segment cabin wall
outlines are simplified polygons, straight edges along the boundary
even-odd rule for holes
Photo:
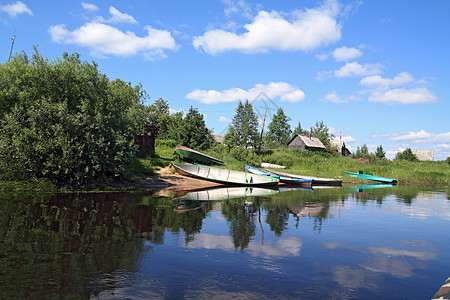
[[[152,125],[153,124],[149,124],[147,125],[146,126],[146,134],[142,135],[137,135],[135,140],[139,147],[139,153],[144,155],[147,154],[151,153],[155,151],[155,142],[156,130],[156,126]]]
[[[306,148],[306,146],[304,142],[297,136],[289,143],[288,148],[295,148],[305,150]]]

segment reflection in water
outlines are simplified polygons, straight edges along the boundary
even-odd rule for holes
[[[55,195],[51,196],[21,195],[0,195],[0,298],[126,298],[132,296],[136,298],[234,297],[265,298],[431,298],[447,275],[450,248],[444,228],[450,219],[450,209],[447,193],[437,190],[382,188],[337,189],[265,191],[238,189],[198,191],[168,198],[149,194],[132,193]],[[408,289],[419,285],[421,290],[412,292]],[[229,195],[217,201],[217,194]]]

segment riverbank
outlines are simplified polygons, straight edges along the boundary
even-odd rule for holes
[[[251,150],[241,149],[229,149],[220,145],[204,153],[219,158],[225,162],[224,168],[242,171],[245,164],[259,166],[263,162],[286,166],[284,172],[309,176],[323,177],[343,180],[343,185],[350,185],[371,184],[369,182],[344,175],[346,171],[354,172],[363,171],[368,174],[397,179],[399,185],[448,187],[450,182],[450,165],[447,161],[425,162],[391,161],[386,159],[372,160],[359,160],[328,153],[286,149],[265,150],[260,153]],[[161,145],[156,147],[156,153],[151,156],[135,158],[132,165],[132,181],[107,183],[100,184],[84,189],[89,191],[128,190],[132,189],[149,190],[165,189],[175,191],[190,190],[217,186],[217,184],[180,175],[170,168],[170,163],[178,161],[178,158],[173,155],[173,147]],[[28,181],[6,182],[0,182],[0,191],[25,191],[49,192],[73,191],[69,188],[59,189],[46,180],[33,179]]]

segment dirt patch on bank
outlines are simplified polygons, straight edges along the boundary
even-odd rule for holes
[[[169,191],[184,191],[200,189],[221,186],[220,184],[215,183],[189,177],[181,175],[175,172],[174,167],[168,166],[157,171],[155,176],[148,177],[139,183],[138,188],[146,190],[159,190],[163,189]]]

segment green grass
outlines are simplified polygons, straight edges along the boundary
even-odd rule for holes
[[[358,159],[353,159],[334,154],[293,149],[285,149],[263,150],[259,155],[256,151],[237,148],[229,149],[220,145],[208,150],[202,152],[225,161],[225,165],[220,167],[236,170],[242,170],[245,164],[259,166],[261,162],[271,163],[286,166],[286,172],[294,174],[342,179],[344,183],[364,183],[364,181],[344,175],[346,171],[352,172],[363,171],[368,174],[397,179],[400,185],[423,185],[448,186],[450,179],[450,166],[447,161],[425,162],[391,161],[384,159],[375,159],[367,163],[360,162]],[[168,145],[157,145],[156,150],[156,157],[159,163],[166,163],[178,161],[176,157],[172,155],[175,147],[171,147]],[[155,160],[156,158],[152,158],[149,160]]]
[[[201,152],[225,161],[225,165],[219,167],[242,171],[245,164],[260,166],[261,162],[271,163],[286,166],[285,172],[312,176],[342,179],[344,184],[363,184],[368,182],[344,175],[346,171],[355,172],[360,170],[368,174],[397,179],[399,185],[422,186],[435,186],[448,187],[450,179],[450,165],[448,161],[425,162],[393,161],[376,159],[368,163],[363,163],[356,159],[352,159],[335,154],[292,149],[284,149],[264,150],[259,153],[253,150],[234,148],[229,149],[221,145],[218,145],[209,150]],[[151,155],[137,156],[130,161],[130,172],[129,177],[136,181],[147,177],[156,175],[156,171],[167,166],[172,162],[179,162],[178,158],[172,154],[176,146],[173,142],[157,143],[155,153]],[[49,181],[37,179],[32,179],[27,181],[0,181],[0,192],[13,191],[60,191]],[[114,185],[109,188],[123,188],[123,185]],[[131,183],[124,182],[125,187]]]

